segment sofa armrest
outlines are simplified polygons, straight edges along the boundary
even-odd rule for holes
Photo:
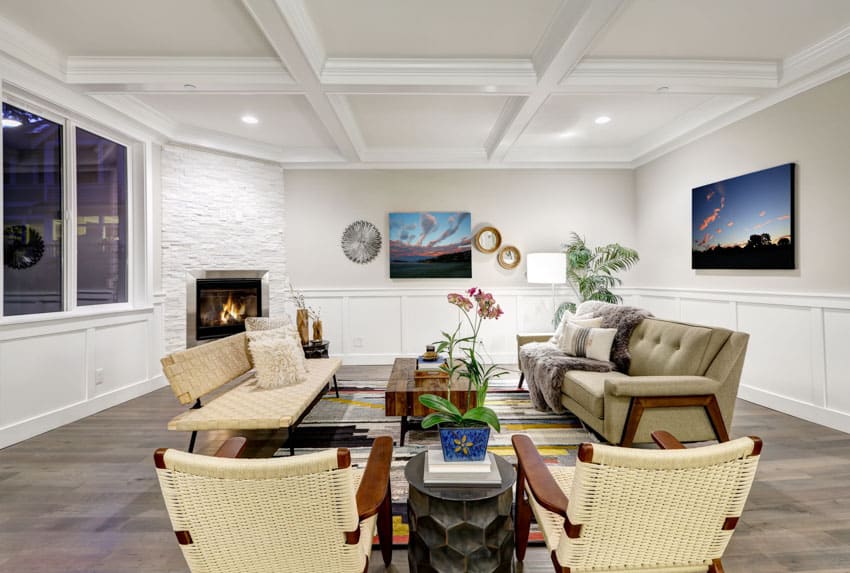
[[[615,396],[636,397],[667,396],[685,396],[715,394],[721,386],[721,382],[713,379],[701,376],[683,376],[670,375],[666,376],[637,376],[621,378],[605,379],[605,393]]]

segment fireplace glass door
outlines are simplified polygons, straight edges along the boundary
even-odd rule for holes
[[[260,316],[262,307],[261,279],[198,279],[196,283],[196,313],[197,339],[202,340],[222,337],[244,331],[244,318]]]

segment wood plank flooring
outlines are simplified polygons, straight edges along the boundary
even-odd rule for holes
[[[0,572],[184,572],[188,570],[173,536],[155,477],[151,455],[156,447],[187,448],[188,434],[166,431],[166,421],[183,410],[168,387],[0,451]],[[770,573],[799,572],[850,573],[850,436],[739,400],[731,436],[760,435],[766,443],[758,473],[746,510],[723,560],[727,573],[763,572]],[[269,455],[284,439],[283,433],[255,432],[249,434],[249,456]],[[387,379],[389,366],[375,367],[342,367],[340,379]],[[543,548],[531,547],[521,572],[552,572],[549,556]],[[200,434],[198,452],[209,453],[231,434],[224,432],[209,432]],[[390,571],[408,572],[406,550],[395,550]],[[376,549],[370,572],[385,571]]]

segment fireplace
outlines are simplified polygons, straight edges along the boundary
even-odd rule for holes
[[[187,277],[187,347],[191,347],[206,341],[227,336],[244,331],[244,320],[249,317],[268,316],[268,273],[264,271],[199,271],[190,273]]]

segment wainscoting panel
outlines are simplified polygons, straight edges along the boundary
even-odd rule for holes
[[[731,329],[735,329],[735,303],[724,301],[691,299],[683,298],[680,303],[681,309],[681,320],[685,322],[721,327]]]
[[[646,295],[642,295],[638,305],[649,310],[655,316],[662,319],[680,320],[680,299],[664,296]]]
[[[149,322],[143,319],[139,321],[96,329],[94,336],[94,360],[88,375],[95,380],[92,396],[104,394],[132,384],[145,381],[148,376],[147,358],[149,354],[148,343],[148,332]],[[97,369],[102,371],[102,383],[97,384]]]
[[[824,311],[824,338],[826,343],[825,350],[826,403],[828,408],[850,415],[850,349],[848,345],[850,341],[850,310],[831,309]]]
[[[812,363],[811,342],[813,333],[810,327],[810,310],[805,308],[764,305],[746,303],[738,305],[738,329],[750,333],[750,338],[742,380],[750,387],[807,403],[814,403],[815,398],[812,381]]]
[[[404,329],[402,324],[401,297],[350,297],[347,302],[348,311],[344,321],[346,330],[351,333],[345,337],[344,348],[349,349],[355,354],[380,355],[399,355],[402,351],[402,333]]]
[[[86,332],[76,331],[0,342],[0,422],[0,427],[15,424],[41,414],[86,399]]]
[[[403,321],[402,337],[403,341],[403,353],[409,355],[418,355],[423,353],[426,345],[441,339],[441,332],[445,331],[451,333],[456,326],[461,316],[460,310],[447,302],[446,295],[435,295],[415,295],[402,297]],[[435,330],[434,325],[443,325]]]

